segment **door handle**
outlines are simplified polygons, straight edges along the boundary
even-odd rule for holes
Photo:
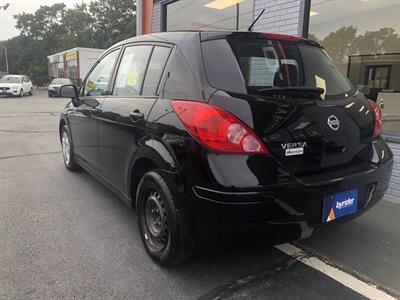
[[[130,113],[130,117],[132,120],[133,121],[143,120],[144,118],[144,113],[141,112],[137,109],[135,110]]]

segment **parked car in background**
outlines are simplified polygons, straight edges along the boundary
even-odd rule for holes
[[[251,32],[168,32],[141,36],[121,42],[107,50],[91,70],[79,89],[72,85],[61,87],[61,96],[73,98],[60,115],[59,132],[65,166],[69,171],[82,167],[93,174],[136,210],[139,230],[145,249],[156,262],[163,265],[174,265],[190,257],[194,249],[262,241],[277,243],[308,237],[318,228],[348,221],[358,217],[380,201],[388,187],[393,163],[393,154],[381,135],[381,112],[378,105],[361,94],[338,70],[319,44],[292,36]]]
[[[26,94],[32,95],[33,89],[33,85],[31,81],[28,76],[22,75],[5,75],[7,76],[3,76],[0,80],[0,95],[17,96],[22,97]]]
[[[68,78],[54,78],[48,87],[48,96],[50,97],[59,96],[59,91],[61,86],[64,85],[73,84],[73,82]]]

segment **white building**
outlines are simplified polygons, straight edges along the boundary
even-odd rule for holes
[[[84,79],[86,75],[97,59],[104,51],[103,49],[85,48],[79,47],[71,49],[51,55],[47,57],[48,61],[48,73],[50,78],[62,77],[63,78],[70,78],[74,83],[79,84]]]

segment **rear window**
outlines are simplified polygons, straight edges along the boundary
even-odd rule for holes
[[[71,80],[66,78],[57,78],[53,80],[52,83],[53,84],[70,84],[71,82]]]
[[[211,85],[219,89],[243,93],[255,93],[262,89],[278,87],[319,87],[324,89],[325,93],[321,95],[323,99],[336,99],[347,97],[355,92],[351,83],[343,76],[323,50],[314,46],[286,41],[255,39],[220,39],[202,42],[202,47],[207,77]]]

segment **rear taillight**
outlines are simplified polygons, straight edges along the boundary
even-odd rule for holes
[[[299,37],[295,36],[282,34],[266,33],[262,33],[263,37],[267,39],[281,40],[290,41],[299,42],[301,39]]]
[[[172,100],[172,106],[177,115],[192,137],[202,145],[212,151],[221,153],[242,154],[267,154],[268,150],[265,146],[249,127],[231,114],[219,108],[203,103],[179,100]]]
[[[382,115],[381,110],[378,104],[375,102],[371,100],[368,100],[372,111],[374,116],[374,127],[372,135],[373,139],[374,138],[378,137],[381,133],[382,127]]]

